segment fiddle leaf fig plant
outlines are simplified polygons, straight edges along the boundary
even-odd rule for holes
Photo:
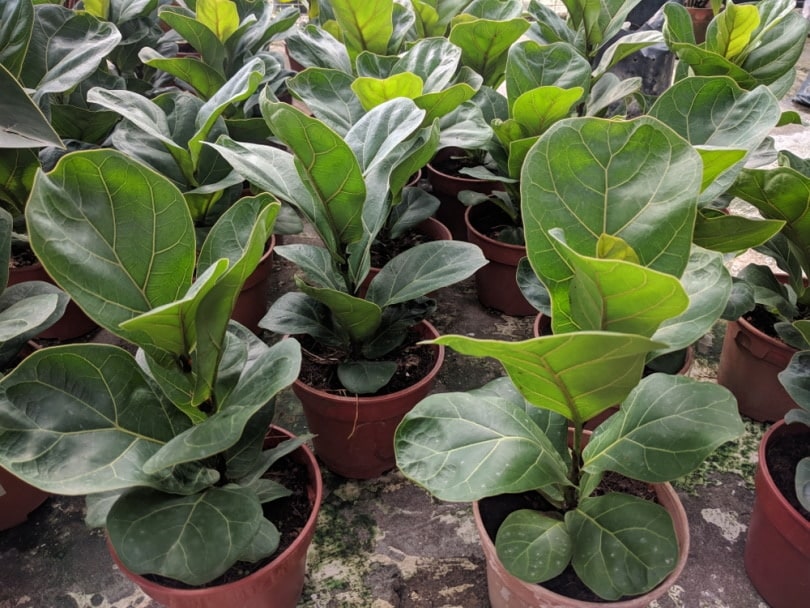
[[[520,179],[528,261],[549,291],[554,334],[520,342],[478,339],[457,335],[442,336],[430,342],[446,345],[463,354],[500,360],[508,376],[466,393],[429,395],[405,416],[394,437],[397,462],[403,473],[442,500],[473,501],[506,493],[532,492],[543,506],[510,512],[496,533],[495,544],[500,561],[514,575],[533,584],[551,580],[570,564],[585,586],[607,601],[642,594],[657,586],[675,568],[679,549],[671,518],[662,506],[622,491],[596,491],[609,472],[650,484],[671,481],[695,469],[714,449],[744,432],[734,397],[724,387],[662,372],[641,377],[649,360],[696,341],[721,314],[732,286],[721,255],[692,247],[692,233],[704,168],[699,153],[660,121],[644,117],[629,121],[582,118],[564,119],[545,131],[527,153]],[[620,409],[597,427],[586,446],[583,440],[584,424],[618,403]]]
[[[105,527],[115,552],[126,566],[138,574],[157,574],[197,586],[217,578],[237,561],[253,561],[272,555],[278,545],[279,532],[263,514],[261,504],[289,492],[262,475],[273,463],[304,440],[291,440],[262,453],[263,440],[274,413],[274,396],[296,378],[300,364],[300,345],[290,338],[269,347],[229,317],[240,288],[260,259],[280,205],[267,195],[243,200],[222,216],[198,252],[193,221],[180,191],[167,179],[141,163],[112,149],[67,154],[50,173],[38,173],[27,212],[33,249],[49,273],[96,323],[139,348],[135,356],[120,347],[103,344],[72,344],[41,349],[26,359],[0,383],[0,465],[29,483],[48,492],[88,496],[91,522]],[[200,537],[219,539],[200,551]]]
[[[780,99],[788,92],[796,77],[795,64],[804,47],[808,28],[807,20],[794,10],[796,4],[791,0],[769,0],[748,4],[737,4],[728,0],[722,11],[716,14],[707,29],[705,42],[696,45],[691,19],[685,8],[677,3],[668,3],[664,9],[666,19],[663,32],[668,46],[677,55],[681,65],[696,75],[714,76],[725,75],[735,80],[742,88],[749,90],[764,84]],[[686,76],[684,68],[679,76]]]
[[[810,224],[805,216],[810,200],[810,162],[787,151],[778,153],[777,167],[764,169],[743,169],[728,192],[754,206],[765,220],[782,223],[781,231],[757,249],[774,260],[780,270],[787,274],[786,284],[779,281],[770,267],[759,264],[750,264],[743,269],[739,277],[750,289],[750,298],[730,315],[736,317],[758,305],[764,308],[774,319],[774,329],[782,340],[800,350],[806,349],[810,344],[795,325],[810,316],[810,292],[804,278],[810,267]]]
[[[206,141],[213,142],[221,135],[228,132],[221,115],[230,105],[250,96],[260,84],[264,68],[261,59],[255,58],[246,64],[221,88],[207,101],[185,92],[177,91],[164,93],[152,99],[131,91],[96,88],[89,91],[88,100],[117,113],[123,118],[112,134],[112,143],[114,147],[146,163],[167,177],[182,191],[193,219],[200,226],[212,225],[221,211],[240,196],[244,181],[216,151],[202,144]]]
[[[392,217],[392,210],[406,202],[416,204],[428,194],[402,195],[403,185],[433,154],[439,137],[436,126],[422,127],[425,112],[407,98],[392,99],[371,109],[342,137],[322,122],[289,105],[262,98],[262,112],[270,127],[292,152],[268,146],[236,142],[222,137],[214,147],[250,182],[297,208],[319,235],[324,246],[298,244],[276,247],[278,254],[299,266],[306,275],[295,280],[300,292],[286,294],[273,304],[259,326],[281,333],[310,336],[317,342],[337,350],[338,375],[345,388],[356,394],[374,393],[388,383],[397,367],[384,357],[404,342],[409,328],[431,313],[436,302],[423,296],[470,276],[486,262],[477,246],[449,241],[428,242],[413,247],[391,259],[369,283],[370,251]]]
[[[798,407],[786,413],[784,419],[786,424],[803,424],[810,427],[810,389],[808,369],[810,369],[810,351],[804,349],[794,354],[788,366],[778,374],[779,380]],[[804,509],[810,510],[810,458],[802,458],[797,465],[795,476],[795,491],[797,499]],[[802,332],[805,340],[810,344],[810,334],[806,323],[798,325],[798,329]]]

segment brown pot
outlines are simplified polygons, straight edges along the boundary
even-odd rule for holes
[[[523,581],[509,573],[499,560],[493,539],[491,538],[482,518],[480,502],[473,502],[473,512],[476,525],[486,560],[488,589],[491,608],[646,608],[651,602],[665,594],[676,581],[684,568],[689,551],[690,535],[686,512],[677,494],[670,484],[650,484],[655,492],[659,503],[666,509],[672,518],[679,545],[679,556],[675,568],[663,582],[645,594],[625,600],[610,602],[591,602],[569,598],[548,590],[540,584],[534,584]],[[591,432],[585,431],[582,442],[586,444]],[[572,436],[569,428],[569,442]]]
[[[533,326],[533,335],[536,337],[552,334],[551,327],[551,318],[540,312],[536,317]],[[619,406],[612,406],[586,422],[585,428],[592,431],[609,417],[619,410]],[[676,375],[686,375],[691,368],[695,359],[694,348],[690,346],[685,350],[683,363]]]
[[[301,446],[290,455],[297,461],[306,466],[308,475],[307,491],[312,509],[305,525],[293,543],[267,565],[246,577],[237,581],[223,585],[196,589],[176,589],[153,582],[126,569],[110,546],[111,554],[119,569],[148,595],[169,608],[221,608],[225,606],[237,606],[241,608],[296,608],[304,583],[307,552],[312,539],[323,494],[323,484],[319,468],[312,452],[305,446]],[[272,426],[265,440],[265,448],[271,448],[284,439],[294,437],[291,433],[279,427]]]
[[[54,324],[37,336],[44,339],[69,340],[78,338],[98,329],[98,325],[83,312],[74,301],[70,299],[62,317]],[[36,280],[56,284],[40,263],[36,263],[27,266],[10,268],[8,285]]]
[[[772,421],[781,420],[787,412],[797,406],[778,380],[777,374],[786,368],[796,350],[783,342],[764,333],[744,319],[740,318],[727,324],[726,332],[720,356],[717,380],[719,384],[729,389],[736,396],[740,413],[757,421]]]
[[[478,300],[483,305],[512,316],[526,316],[536,314],[537,310],[526,300],[517,284],[516,274],[519,261],[527,255],[525,246],[514,245],[500,242],[487,236],[483,232],[488,218],[497,207],[484,203],[466,209],[465,222],[467,229],[467,240],[478,246],[489,263],[477,271],[475,275]]]
[[[709,7],[685,7],[691,17],[696,43],[700,44],[704,42],[708,26],[714,17],[713,10]]]
[[[13,527],[24,522],[30,513],[44,502],[50,495],[26,483],[4,469],[0,467],[0,531]]]
[[[806,427],[798,424],[786,425],[780,420],[766,432],[761,441],[758,452],[759,459],[755,479],[755,498],[745,547],[744,560],[746,572],[757,590],[772,608],[794,608],[807,604],[810,593],[810,523],[791,506],[774,483],[767,466],[766,451],[769,442],[794,433],[804,433],[809,441],[810,435]]]
[[[258,321],[266,314],[268,307],[268,299],[270,287],[270,279],[273,263],[273,249],[277,238],[272,235],[268,247],[257,266],[245,282],[237,299],[233,313],[232,318],[255,333],[259,331]]]
[[[432,188],[432,192],[442,203],[434,216],[450,229],[454,239],[461,241],[467,240],[467,230],[464,219],[464,215],[467,208],[458,199],[459,192],[467,190],[488,194],[495,190],[503,190],[502,184],[497,182],[443,173],[435,165],[451,156],[463,153],[459,148],[445,148],[436,153],[432,162],[427,164],[425,168],[427,176]]]
[[[407,412],[430,392],[444,359],[444,346],[431,346],[435,355],[434,365],[426,376],[410,387],[390,394],[378,396],[342,396],[316,389],[298,380],[293,383],[293,391],[301,402],[310,432],[314,434],[313,442],[316,454],[328,469],[344,477],[356,479],[368,479],[376,477],[396,466],[393,439],[396,427]],[[423,321],[416,327],[424,339],[436,338],[440,334],[430,323]]]

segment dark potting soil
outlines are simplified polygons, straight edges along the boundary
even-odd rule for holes
[[[747,322],[767,335],[776,339],[780,339],[774,327],[775,323],[780,319],[758,304],[753,310],[745,314],[743,317]]]
[[[797,498],[795,488],[795,474],[798,463],[801,459],[810,457],[810,444],[807,432],[797,434],[783,434],[769,441],[766,448],[766,461],[769,473],[779,491],[797,512],[801,514],[806,520],[810,522],[810,512],[802,507]]]
[[[380,239],[374,242],[371,248],[371,265],[377,268],[381,268],[396,256],[418,245],[432,240],[427,236],[413,230],[395,239],[387,238]]]
[[[38,261],[32,250],[24,248],[17,251],[13,252],[9,260],[9,268],[24,268],[36,264]]]
[[[515,244],[514,239],[515,224],[505,212],[495,205],[490,203],[485,203],[477,207],[470,214],[470,222],[475,229],[481,234],[493,240],[506,243]],[[509,233],[508,237],[502,233]]]
[[[470,168],[481,165],[480,159],[473,156],[464,154],[462,151],[457,154],[443,154],[431,160],[431,166],[436,170],[447,175],[468,179],[474,179],[469,176],[461,173],[461,169],[466,168]]]
[[[153,574],[143,575],[149,580],[165,586],[177,589],[196,589],[213,587],[235,582],[263,568],[290,546],[304,528],[312,510],[307,490],[308,472],[306,467],[289,456],[285,456],[270,470],[263,476],[280,484],[292,492],[289,496],[263,504],[263,511],[266,518],[276,526],[280,534],[279,546],[273,555],[253,563],[238,562],[217,579],[200,586],[191,586],[176,580]]]
[[[482,521],[487,533],[494,542],[499,527],[511,512],[521,509],[530,509],[544,511],[554,510],[537,492],[527,492],[521,494],[503,495],[482,499],[479,504]],[[570,564],[560,575],[542,583],[543,587],[562,596],[582,601],[609,603],[592,592],[581,582]],[[613,472],[607,472],[592,495],[597,496],[612,492],[619,492],[629,494],[657,503],[657,496],[650,484],[630,479]]]
[[[310,337],[301,335],[295,337],[301,342],[303,355],[299,380],[305,384],[322,391],[350,396],[337,378],[337,365],[348,358],[346,352],[336,349],[331,349],[317,342]],[[388,355],[385,360],[396,360],[397,369],[392,379],[374,395],[384,395],[408,388],[426,376],[435,363],[435,353],[433,347],[416,344],[424,338],[416,331],[411,329],[403,345]]]

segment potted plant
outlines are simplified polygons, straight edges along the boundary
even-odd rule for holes
[[[300,349],[296,340],[284,340],[270,348],[243,327],[228,319],[240,288],[260,258],[279,207],[265,198],[249,199],[231,208],[210,232],[198,255],[193,221],[180,191],[168,180],[141,163],[113,150],[76,152],[63,157],[51,173],[38,173],[26,212],[33,248],[51,275],[92,318],[115,335],[139,348],[136,354],[109,344],[76,344],[46,348],[33,353],[3,379],[0,406],[0,464],[32,485],[55,494],[89,495],[89,522],[105,528],[113,554],[133,575],[157,575],[196,587],[215,580],[238,561],[255,563],[274,555],[281,534],[265,516],[262,505],[290,493],[264,474],[270,466],[292,451],[305,461],[304,438],[286,440],[271,450],[262,449],[273,415],[275,395],[294,380],[300,367]],[[310,515],[299,537],[278,557],[291,563],[263,565],[243,581],[202,589],[178,589],[162,582],[145,589],[160,601],[178,606],[220,606],[238,596],[242,606],[295,606],[303,584],[306,547],[311,538],[320,495],[317,467],[309,466]],[[268,591],[264,577],[279,574],[284,590]],[[213,598],[205,605],[199,596],[211,594]]]
[[[730,319],[723,344],[717,380],[737,395],[742,413],[757,420],[776,421],[796,406],[778,382],[777,374],[785,368],[796,351],[808,348],[804,336],[797,328],[806,323],[810,294],[803,274],[810,268],[808,260],[809,231],[802,214],[808,203],[807,189],[810,184],[810,170],[806,161],[788,152],[779,152],[777,167],[766,169],[744,169],[728,192],[754,206],[763,218],[783,223],[781,231],[757,250],[771,257],[780,272],[769,266],[750,263],[739,275],[739,297],[725,317]]]
[[[810,567],[810,431],[810,403],[807,398],[808,378],[807,369],[810,351],[804,350],[795,354],[788,365],[779,375],[779,380],[798,405],[768,430],[760,442],[755,483],[755,498],[745,548],[745,567],[749,577],[759,593],[774,608],[785,608],[802,604],[808,591],[808,584],[804,575]]]
[[[295,263],[307,276],[295,278],[300,291],[283,295],[271,307],[260,326],[279,333],[304,336],[308,370],[318,361],[327,364],[315,374],[315,388],[301,378],[293,386],[302,402],[317,453],[331,470],[349,477],[373,477],[394,466],[392,438],[394,428],[404,412],[428,392],[441,361],[441,349],[414,347],[415,342],[436,332],[424,319],[435,309],[435,301],[423,296],[470,276],[484,261],[477,247],[448,240],[421,243],[395,257],[368,283],[371,247],[400,201],[402,188],[412,174],[432,155],[438,137],[437,126],[421,127],[425,113],[406,97],[387,101],[368,112],[342,137],[322,122],[287,104],[275,102],[264,96],[261,110],[272,131],[290,148],[290,152],[269,146],[241,143],[221,137],[215,147],[248,180],[296,207],[312,225],[324,245],[294,244],[276,248],[279,255]],[[420,371],[408,364],[422,361]],[[402,360],[403,350],[411,355]]]
[[[546,283],[551,299],[555,334],[515,343],[445,335],[433,341],[469,355],[498,358],[509,375],[472,392],[430,395],[405,416],[394,438],[398,465],[403,473],[443,500],[480,501],[474,508],[487,559],[490,600],[495,607],[511,605],[504,598],[514,594],[526,605],[584,605],[560,593],[559,578],[570,564],[580,581],[598,597],[628,606],[644,606],[665,591],[682,566],[688,546],[683,510],[670,487],[654,486],[659,505],[626,490],[613,474],[650,484],[664,484],[693,469],[720,444],[740,435],[743,429],[733,396],[720,386],[658,372],[641,379],[648,358],[674,348],[701,315],[718,317],[731,286],[718,255],[692,254],[691,231],[703,174],[698,153],[659,121],[645,117],[631,121],[568,118],[549,129],[528,152],[521,177],[524,217],[528,259]],[[687,292],[679,278],[690,264],[701,264],[704,285],[715,296],[704,298],[698,289]],[[622,406],[585,440],[584,425],[618,403]],[[589,199],[579,175],[589,175],[588,184],[607,184]],[[650,235],[649,213],[662,218],[654,240]],[[641,140],[668,154],[641,155]],[[562,170],[559,164],[577,168],[577,175]],[[516,501],[506,502],[505,495],[522,494]],[[662,239],[663,225],[672,231]]]
[[[678,56],[680,66],[676,74],[676,79],[689,73],[708,76],[726,75],[734,79],[741,87],[749,90],[761,84],[768,86],[777,98],[782,98],[790,89],[796,77],[795,64],[803,50],[807,35],[808,22],[796,10],[794,0],[767,0],[750,4],[736,4],[729,0],[707,26],[705,41],[697,41],[692,20],[686,8],[676,3],[669,3],[663,8],[666,18],[663,31],[667,46]]]
[[[257,89],[267,86],[279,97],[286,97],[286,80],[293,73],[285,67],[283,58],[278,51],[270,48],[272,43],[282,40],[295,25],[300,15],[296,6],[286,6],[277,11],[275,3],[257,2],[235,2],[231,0],[208,0],[189,7],[176,5],[162,6],[157,15],[196,52],[191,55],[169,56],[145,44],[139,49],[138,57],[144,64],[163,71],[171,75],[205,101],[217,94],[246,64],[257,59],[261,60],[263,70]],[[270,135],[258,112],[258,94],[252,94],[225,109],[224,116],[230,133],[241,140],[250,137],[252,141],[262,141]]]

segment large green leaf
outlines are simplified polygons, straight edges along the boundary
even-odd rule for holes
[[[63,93],[69,91],[96,71],[107,56],[121,41],[121,34],[112,23],[101,21],[86,13],[76,12],[52,5],[40,5],[35,8],[35,23],[20,79],[23,84],[35,90],[33,97],[36,102],[48,93]]]
[[[26,56],[34,25],[34,10],[33,3],[29,0],[22,0],[17,2],[4,2],[0,7],[0,63],[15,77],[19,76]]]
[[[158,13],[160,19],[166,23],[196,50],[200,53],[205,64],[225,76],[224,65],[226,50],[223,44],[217,37],[215,33],[204,24],[199,22],[191,11],[178,6],[162,6]]]
[[[212,489],[190,496],[171,496],[144,488],[124,495],[114,504],[107,518],[107,531],[116,553],[126,567],[138,574],[157,574],[185,582],[190,585],[200,585],[217,577],[240,559],[259,531],[263,518],[261,505],[255,493],[247,488],[231,485]]]
[[[467,393],[445,393],[432,395],[423,400],[407,413],[397,429],[394,441],[397,463],[403,474],[424,487],[439,499],[464,502],[504,493],[516,493],[541,488],[557,501],[561,498],[560,486],[569,485],[566,475],[566,464],[541,429],[536,426],[524,409],[514,402],[486,392],[471,391]]]
[[[232,34],[238,29],[240,20],[237,10],[237,5],[231,0],[196,0],[196,14],[198,21],[212,31],[222,43],[225,43]]]
[[[529,22],[522,17],[500,21],[470,18],[457,20],[451,30],[448,40],[462,49],[462,63],[482,76],[484,85],[496,88],[504,81],[508,50],[529,27]]]
[[[299,292],[291,292],[284,294],[273,303],[268,312],[259,322],[260,327],[284,335],[294,335],[303,334],[310,335],[321,343],[332,346],[341,346],[344,342],[341,336],[336,333],[328,321],[330,312],[326,305],[315,299]]]
[[[755,31],[760,26],[760,18],[758,9],[754,4],[738,5],[730,2],[711,22],[706,32],[705,48],[731,60],[743,53],[748,46]]]
[[[571,45],[566,43],[556,43],[548,45],[542,45],[530,40],[517,42],[510,48],[506,68],[506,87],[508,98],[514,100],[531,90],[543,86],[556,86],[564,89],[580,87],[586,91],[590,89],[591,71],[590,63]]]
[[[178,477],[173,487],[166,485],[172,477],[163,478],[146,474],[141,465],[175,435],[190,426],[190,420],[155,393],[150,383],[132,357],[120,348],[107,345],[80,344],[57,347],[34,352],[3,379],[0,397],[0,427],[4,436],[0,446],[0,458],[4,467],[46,491],[74,495],[115,490],[140,485],[187,493],[197,491],[216,481],[218,473],[194,466]]]
[[[370,283],[366,298],[383,308],[423,296],[437,289],[451,285],[472,276],[474,272],[486,264],[486,260],[478,247],[467,243],[451,241],[432,241],[415,246],[398,255],[385,265]]]
[[[340,70],[314,67],[309,67],[287,81],[287,87],[294,95],[303,101],[312,112],[316,116],[339,134],[343,135],[362,117],[365,111],[357,96],[352,89],[353,76]]]
[[[482,340],[452,335],[442,336],[432,342],[446,345],[463,354],[482,357],[492,357],[499,360],[520,392],[534,405],[554,411],[577,423],[581,423],[623,400],[640,379],[646,354],[662,345],[642,336],[590,331],[548,336],[517,342],[506,342],[494,340]]]
[[[445,38],[438,37],[419,40],[403,53],[399,55],[391,70],[392,74],[411,72],[420,77],[424,83],[425,92],[437,92],[453,84],[456,80],[461,62],[461,50]]]
[[[178,300],[190,285],[195,263],[195,239],[193,225],[180,192],[164,178],[145,166],[116,151],[96,150],[63,156],[52,172],[37,175],[26,213],[26,217],[32,248],[51,276],[99,324],[112,332],[137,342],[137,336],[122,330],[119,324],[154,308]]]
[[[510,513],[498,529],[496,540],[496,547],[499,560],[510,573],[527,582],[538,583],[554,578],[563,572],[570,562],[572,555],[572,543],[564,521],[535,510],[524,509]]]
[[[694,233],[694,243],[701,247],[722,253],[735,253],[762,245],[778,233],[784,225],[784,221],[778,220],[761,220],[704,209],[698,214]]]
[[[0,63],[0,87],[3,91],[3,98],[0,104],[0,148],[33,148],[45,146],[53,146],[64,147],[61,140],[41,111],[10,72]]]
[[[635,334],[651,338],[662,322],[682,313],[689,305],[689,298],[677,278],[622,259],[599,259],[580,255],[560,241],[555,241],[554,246],[571,269],[572,276],[566,287],[552,298],[553,333],[560,334],[576,330],[600,330]],[[667,340],[655,338],[665,344]]]
[[[657,373],[643,379],[622,404],[619,412],[600,425],[583,452],[583,470],[592,474],[608,471],[614,471],[631,478],[649,482],[667,482],[687,474],[702,463],[705,458],[722,444],[741,436],[743,429],[735,398],[727,389],[714,383],[702,382],[683,376]]]
[[[619,237],[636,252],[640,264],[679,277],[688,263],[702,172],[701,158],[688,143],[656,119],[642,117],[631,121],[615,121],[592,118],[568,119],[557,123],[541,136],[526,157],[521,174],[521,202],[528,258],[535,271],[549,290],[552,298],[558,297],[573,273],[556,248],[550,230],[564,228],[567,246],[581,255],[594,256],[601,235]]]
[[[377,54],[384,55],[388,54],[390,41],[394,33],[393,17],[394,9],[394,0],[369,0],[361,3],[355,0],[331,0],[330,4],[343,35],[343,41],[351,57],[356,57],[361,51],[370,51]]]
[[[782,4],[787,10],[782,19],[770,27],[764,27],[755,35],[759,43],[750,49],[741,66],[759,82],[775,88],[783,78],[787,80],[786,88],[791,88],[795,75],[795,67],[802,53],[808,30],[808,20],[792,9],[792,4],[783,0]],[[787,91],[783,88],[773,91],[780,99]],[[758,9],[764,12],[766,3],[759,3]]]
[[[296,157],[296,166],[305,184],[313,193],[328,218],[335,235],[341,243],[350,243],[361,238],[364,233],[361,216],[366,193],[366,189],[361,167],[345,140],[324,124],[287,104],[262,101],[262,112],[272,131],[291,148]]]
[[[580,579],[595,593],[606,600],[616,600],[623,596],[642,594],[658,585],[676,566],[679,550],[671,516],[662,506],[630,495],[612,493],[582,501],[577,509],[567,513],[565,520],[573,545],[572,565]]]
[[[286,39],[287,50],[291,58],[297,61],[305,67],[317,67],[338,70],[350,74],[354,74],[352,63],[345,45],[338,40],[327,31],[312,24],[308,24],[294,33]]]
[[[759,146],[779,122],[781,114],[778,100],[766,87],[760,86],[750,91],[742,90],[731,78],[721,77],[691,77],[678,82],[661,94],[649,111],[649,115],[658,118],[694,145],[741,149],[751,152]],[[740,160],[732,168],[713,178],[711,187],[702,196],[702,200],[711,200],[726,191],[744,165],[744,160]]]

